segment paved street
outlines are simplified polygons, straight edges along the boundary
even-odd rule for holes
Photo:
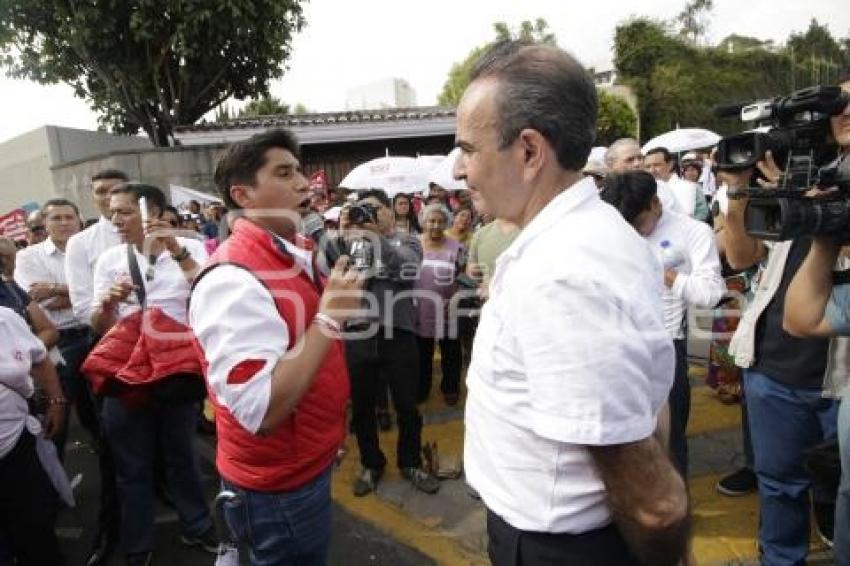
[[[415,566],[431,564],[468,565],[487,564],[483,506],[468,495],[463,479],[444,481],[440,492],[432,497],[416,491],[402,479],[392,465],[396,432],[381,433],[381,443],[391,462],[376,494],[357,499],[351,494],[351,486],[358,467],[356,444],[352,436],[347,441],[348,453],[333,476],[334,532],[330,561],[332,565],[370,565]],[[742,463],[739,405],[722,405],[712,390],[703,385],[704,370],[697,361],[692,367],[693,401],[689,430],[691,469],[689,481],[694,517],[694,550],[701,565],[756,565],[757,496],[730,498],[718,495],[714,487],[717,479]],[[80,564],[88,545],[94,523],[97,482],[96,460],[78,427],[67,457],[71,478],[80,473],[84,476],[77,492],[79,507],[62,515],[59,522],[61,541],[72,565]],[[423,407],[426,424],[422,440],[437,442],[442,467],[457,467],[462,449],[462,409],[446,407],[437,394]],[[176,512],[160,503],[157,516],[158,530],[155,563],[177,565],[213,564],[212,556],[180,544]],[[205,486],[211,501],[219,485],[213,464],[214,442],[210,436],[198,436]],[[831,560],[824,546],[813,535],[811,564],[830,564]]]

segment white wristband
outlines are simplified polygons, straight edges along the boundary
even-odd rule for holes
[[[339,335],[341,332],[341,325],[331,317],[321,312],[317,312],[314,317],[313,322],[318,324],[326,328],[334,333],[334,334]]]

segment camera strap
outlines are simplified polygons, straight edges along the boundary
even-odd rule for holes
[[[128,263],[131,277],[135,287],[135,291],[141,308],[144,310],[146,306],[146,291],[138,262],[133,248],[133,244],[129,243],[127,245],[127,251]]]

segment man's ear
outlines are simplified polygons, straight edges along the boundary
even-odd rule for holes
[[[241,208],[246,208],[246,205],[251,203],[252,195],[247,185],[243,185],[232,185],[229,190],[232,200]]]
[[[545,160],[545,154],[548,143],[541,133],[536,130],[530,128],[526,128],[519,133],[517,140],[518,145],[523,154],[523,159],[524,167],[536,171],[541,169]]]

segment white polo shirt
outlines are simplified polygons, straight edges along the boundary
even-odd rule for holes
[[[684,261],[681,265],[673,268],[678,272],[672,288],[664,287],[663,294],[665,326],[673,339],[685,339],[683,320],[688,304],[705,309],[714,309],[726,290],[725,282],[722,277],[719,255],[712,229],[706,224],[684,215],[663,210],[662,215],[654,230],[646,239],[661,261],[662,242],[667,242],[669,248],[680,254]]]
[[[584,179],[555,198],[527,226],[499,258],[475,339],[472,360],[467,377],[466,431],[464,463],[468,480],[481,495],[488,508],[518,529],[545,532],[581,533],[607,525],[611,520],[604,487],[586,445],[613,445],[641,440],[654,433],[657,412],[666,399],[674,377],[674,349],[663,324],[659,287],[662,283],[661,268],[646,242],[626,223],[614,208],[601,201],[593,180]]]
[[[93,280],[94,269],[99,257],[108,249],[121,243],[120,237],[114,225],[106,217],[101,217],[98,222],[84,230],[72,236],[66,244],[65,269],[67,281],[69,288],[69,295],[74,313],[79,323],[85,325],[91,325],[91,315],[94,309],[93,299],[94,295]]]
[[[15,282],[27,292],[31,285],[38,282],[64,285],[68,284],[65,273],[65,252],[57,247],[50,237],[42,242],[24,249],[17,253],[14,276]],[[39,303],[57,329],[63,330],[80,326],[75,316],[72,308],[53,310],[46,308],[53,297]]]
[[[178,263],[173,260],[169,252],[164,250],[157,257],[154,262],[153,279],[144,281],[147,306],[158,307],[171,318],[183,324],[187,324],[187,305],[190,289],[190,285]],[[126,243],[109,249],[102,254],[95,267],[93,285],[92,304],[98,306],[113,284],[121,281],[132,282],[128,261]],[[206,262],[208,255],[202,241],[178,237],[178,242],[187,248],[195,261],[201,266]],[[131,293],[127,301],[119,302],[118,315],[121,319],[139,309],[136,293]],[[143,280],[150,264],[149,258],[133,247]]]
[[[14,447],[27,423],[29,413],[26,399],[32,396],[34,390],[33,381],[29,374],[32,364],[41,362],[47,355],[44,345],[34,336],[24,320],[11,309],[0,307],[0,458],[5,457]]]
[[[279,315],[271,293],[254,275],[242,268],[224,264],[216,267],[202,277],[193,290],[189,313],[190,325],[204,352],[208,367],[207,382],[217,402],[228,409],[244,429],[257,434],[267,411],[271,392],[271,376],[275,366],[290,346],[290,336],[286,325]],[[279,237],[278,240],[292,256],[298,267],[312,277],[312,254]],[[253,366],[253,373],[245,379],[230,379],[233,371],[257,360],[262,361],[262,366]]]

